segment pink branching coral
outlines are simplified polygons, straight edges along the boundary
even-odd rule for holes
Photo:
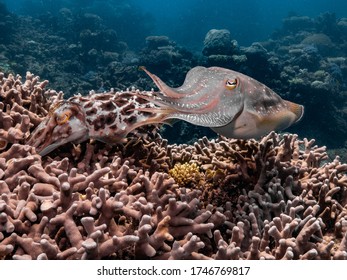
[[[220,138],[215,140],[201,139],[193,145],[168,145],[166,140],[156,139],[151,142],[144,139],[112,146],[92,141],[78,145],[67,144],[43,158],[25,141],[47,112],[53,100],[62,98],[62,94],[51,90],[44,90],[47,83],[28,73],[24,82],[18,77],[1,75],[0,110],[0,258],[5,259],[347,259],[347,165],[340,162],[338,157],[330,162],[325,147],[314,146],[314,140],[299,139],[296,135],[271,133],[259,141]],[[194,168],[199,170],[199,179],[183,186],[178,184],[168,171],[178,164],[194,164]]]

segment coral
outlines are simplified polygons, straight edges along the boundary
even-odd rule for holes
[[[336,17],[336,14],[331,12],[326,12],[321,14],[315,19],[316,28],[320,30],[321,30],[322,33],[329,34],[330,38],[335,42],[341,42],[341,40],[344,36],[343,31],[342,33],[338,25],[338,21]]]
[[[7,259],[231,259],[347,259],[347,215],[347,165],[342,163],[339,157],[329,161],[325,147],[316,146],[314,140],[300,139],[294,134],[279,135],[273,132],[259,140],[238,140],[221,137],[211,140],[203,138],[192,144],[170,145],[163,139],[148,140],[142,139],[110,147],[98,142],[82,143],[78,145],[67,145],[44,157],[39,156],[33,147],[26,145],[23,139],[12,141],[8,137],[0,155],[0,258]],[[51,99],[60,98],[56,92],[51,90],[44,91],[37,77],[30,91],[23,90],[36,77],[28,73],[25,83],[11,76],[2,79],[2,116],[13,120],[3,133],[13,127],[24,135],[37,126],[41,116],[45,115]],[[26,127],[18,125],[25,116],[30,120]],[[33,100],[34,108],[30,108],[27,100]]]
[[[216,55],[228,55],[230,56],[234,54],[234,53],[237,49],[237,42],[232,40],[231,35],[229,30],[223,29],[217,30],[219,29],[212,29],[210,30],[209,30],[205,37],[204,42],[204,46],[202,51],[203,55],[207,56]]]
[[[246,47],[242,47],[240,48],[242,53],[246,56],[246,59],[242,65],[243,67],[247,66],[247,74],[260,81],[264,79],[264,73],[267,73],[267,75],[271,75],[272,69],[269,58],[270,58],[270,55],[268,51],[262,44],[263,43],[256,42],[251,45],[252,46]],[[242,72],[244,72],[243,69]]]
[[[319,53],[318,49],[315,44],[303,44],[305,45],[292,46],[290,50],[289,51],[292,56],[293,54],[293,63],[294,65],[298,65],[300,68],[304,68],[313,71],[317,69],[319,69],[321,56]]]
[[[8,144],[19,143],[23,143],[30,133],[29,131],[32,126],[37,125],[42,121],[43,115],[46,115],[50,103],[45,98],[42,93],[48,81],[39,82],[39,77],[27,72],[25,81],[23,84],[19,75],[15,76],[9,75],[6,79],[3,73],[0,73],[0,150],[5,150]]]
[[[176,47],[174,42],[170,41],[167,37],[163,36],[151,36],[146,38],[147,43],[146,48],[142,51],[140,59],[140,63],[147,66],[152,67],[155,69],[170,69],[173,65],[181,63],[183,58],[180,49]]]
[[[190,184],[190,183],[194,183],[195,184],[199,182],[200,176],[199,168],[195,162],[191,163],[186,163],[182,164],[180,163],[176,163],[173,168],[169,170],[169,175],[177,182],[179,186],[186,186]]]
[[[331,56],[334,49],[334,46],[330,38],[326,34],[320,33],[316,33],[318,34],[313,34],[308,36],[301,41],[301,44],[306,45],[312,45],[316,47],[317,47],[321,54]]]
[[[155,50],[161,47],[169,46],[172,44],[169,39],[169,37],[165,36],[149,36],[145,38],[147,39],[146,40],[147,48],[151,50]]]

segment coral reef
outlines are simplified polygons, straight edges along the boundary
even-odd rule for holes
[[[322,33],[317,33],[319,34],[314,34],[310,35],[303,39],[304,40],[300,43],[303,45],[313,46],[317,47],[321,54],[322,53],[324,55],[331,55],[331,57],[334,53],[334,47],[332,42],[330,38],[326,35]]]
[[[238,32],[213,29],[206,34],[205,41],[189,50],[179,45],[170,38],[153,34],[152,19],[124,1],[105,1],[105,5],[91,6],[64,1],[50,1],[50,9],[39,1],[26,1],[24,16],[18,16],[7,11],[6,6],[0,2],[0,73],[0,98],[0,259],[302,259],[347,259],[346,177],[347,117],[346,97],[347,93],[347,19],[327,13],[314,18],[294,14],[283,20],[283,26],[264,42],[254,42],[248,46],[239,46],[233,36]],[[153,86],[137,68],[142,64],[156,72],[172,86],[180,86],[188,69],[198,65],[227,67],[254,77],[286,98],[306,106],[305,117],[294,129],[297,134],[270,134],[259,140],[210,139],[201,136],[217,137],[208,129],[202,129],[180,122],[174,124],[172,129],[165,127],[161,132],[164,139],[131,139],[125,144],[109,146],[93,141],[76,145],[68,144],[44,157],[37,154],[34,148],[27,145],[26,140],[48,112],[51,104],[57,99],[67,96],[94,88],[98,92],[123,90],[131,84],[143,90]],[[339,150],[326,150],[322,143]],[[56,90],[48,89],[46,78]],[[316,138],[318,144],[302,137]],[[41,76],[42,80],[30,73],[27,69]],[[170,144],[170,139],[185,144]],[[197,21],[191,25],[201,29]]]
[[[294,134],[279,135],[273,132],[260,140],[239,140],[220,138],[212,140],[202,138],[192,145],[169,145],[165,139],[148,140],[140,139],[111,147],[99,142],[88,142],[77,145],[66,145],[44,157],[37,154],[34,148],[25,144],[26,140],[48,110],[51,103],[63,95],[53,90],[45,90],[48,81],[40,82],[37,76],[28,73],[23,81],[20,76],[1,76],[0,108],[0,137],[2,145],[0,156],[0,259],[347,259],[347,187],[346,164],[341,163],[339,157],[329,161],[325,147],[316,146],[314,140],[300,139]],[[179,183],[179,177],[169,175],[171,169],[192,176],[199,174],[198,178],[183,185]]]
[[[212,55],[232,55],[235,48],[235,41],[233,41],[229,30],[223,29],[218,30],[216,29],[210,29],[212,30],[208,31],[206,35],[203,44],[204,42],[204,46],[202,52],[202,53],[207,56]]]
[[[212,29],[207,32],[203,44],[202,54],[207,57],[207,64],[211,66],[216,65],[226,67],[233,67],[233,64],[237,64],[236,60],[234,56],[239,53],[239,47],[237,41],[232,39],[230,31],[226,29]]]

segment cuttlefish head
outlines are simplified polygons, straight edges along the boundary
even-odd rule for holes
[[[144,68],[142,68],[152,79],[160,91],[142,95],[143,98],[156,104],[159,108],[153,109],[148,109],[147,111],[161,112],[161,120],[172,119],[181,119],[193,124],[212,128],[213,130],[222,135],[235,138],[249,138],[258,137],[266,134],[273,130],[282,130],[301,119],[303,112],[303,106],[284,100],[272,90],[263,84],[241,73],[228,69],[217,67],[213,67],[207,68],[199,66],[189,70],[182,86],[177,88],[172,88],[167,85],[159,78]]]
[[[151,95],[141,96],[159,106],[161,110],[155,110],[164,114],[166,119],[181,119],[196,125],[211,127],[217,127],[226,125],[233,120],[235,116],[241,112],[243,108],[245,95],[241,93],[242,86],[237,75],[230,73],[230,70],[216,67],[207,68],[199,66],[189,70],[182,86],[177,88],[172,88],[166,85],[161,79],[144,68],[140,68],[145,71],[159,88],[160,92],[153,92]]]
[[[85,115],[79,104],[67,101],[59,101],[51,106],[49,113],[36,129],[32,132],[27,144],[35,147],[37,152],[43,156],[60,146],[68,142],[79,143],[89,138],[88,131],[85,121]]]

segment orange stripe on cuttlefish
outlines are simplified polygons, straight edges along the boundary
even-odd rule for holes
[[[71,114],[71,112],[64,112],[64,113],[56,117],[56,121],[58,125],[62,125],[66,123],[70,120]]]

